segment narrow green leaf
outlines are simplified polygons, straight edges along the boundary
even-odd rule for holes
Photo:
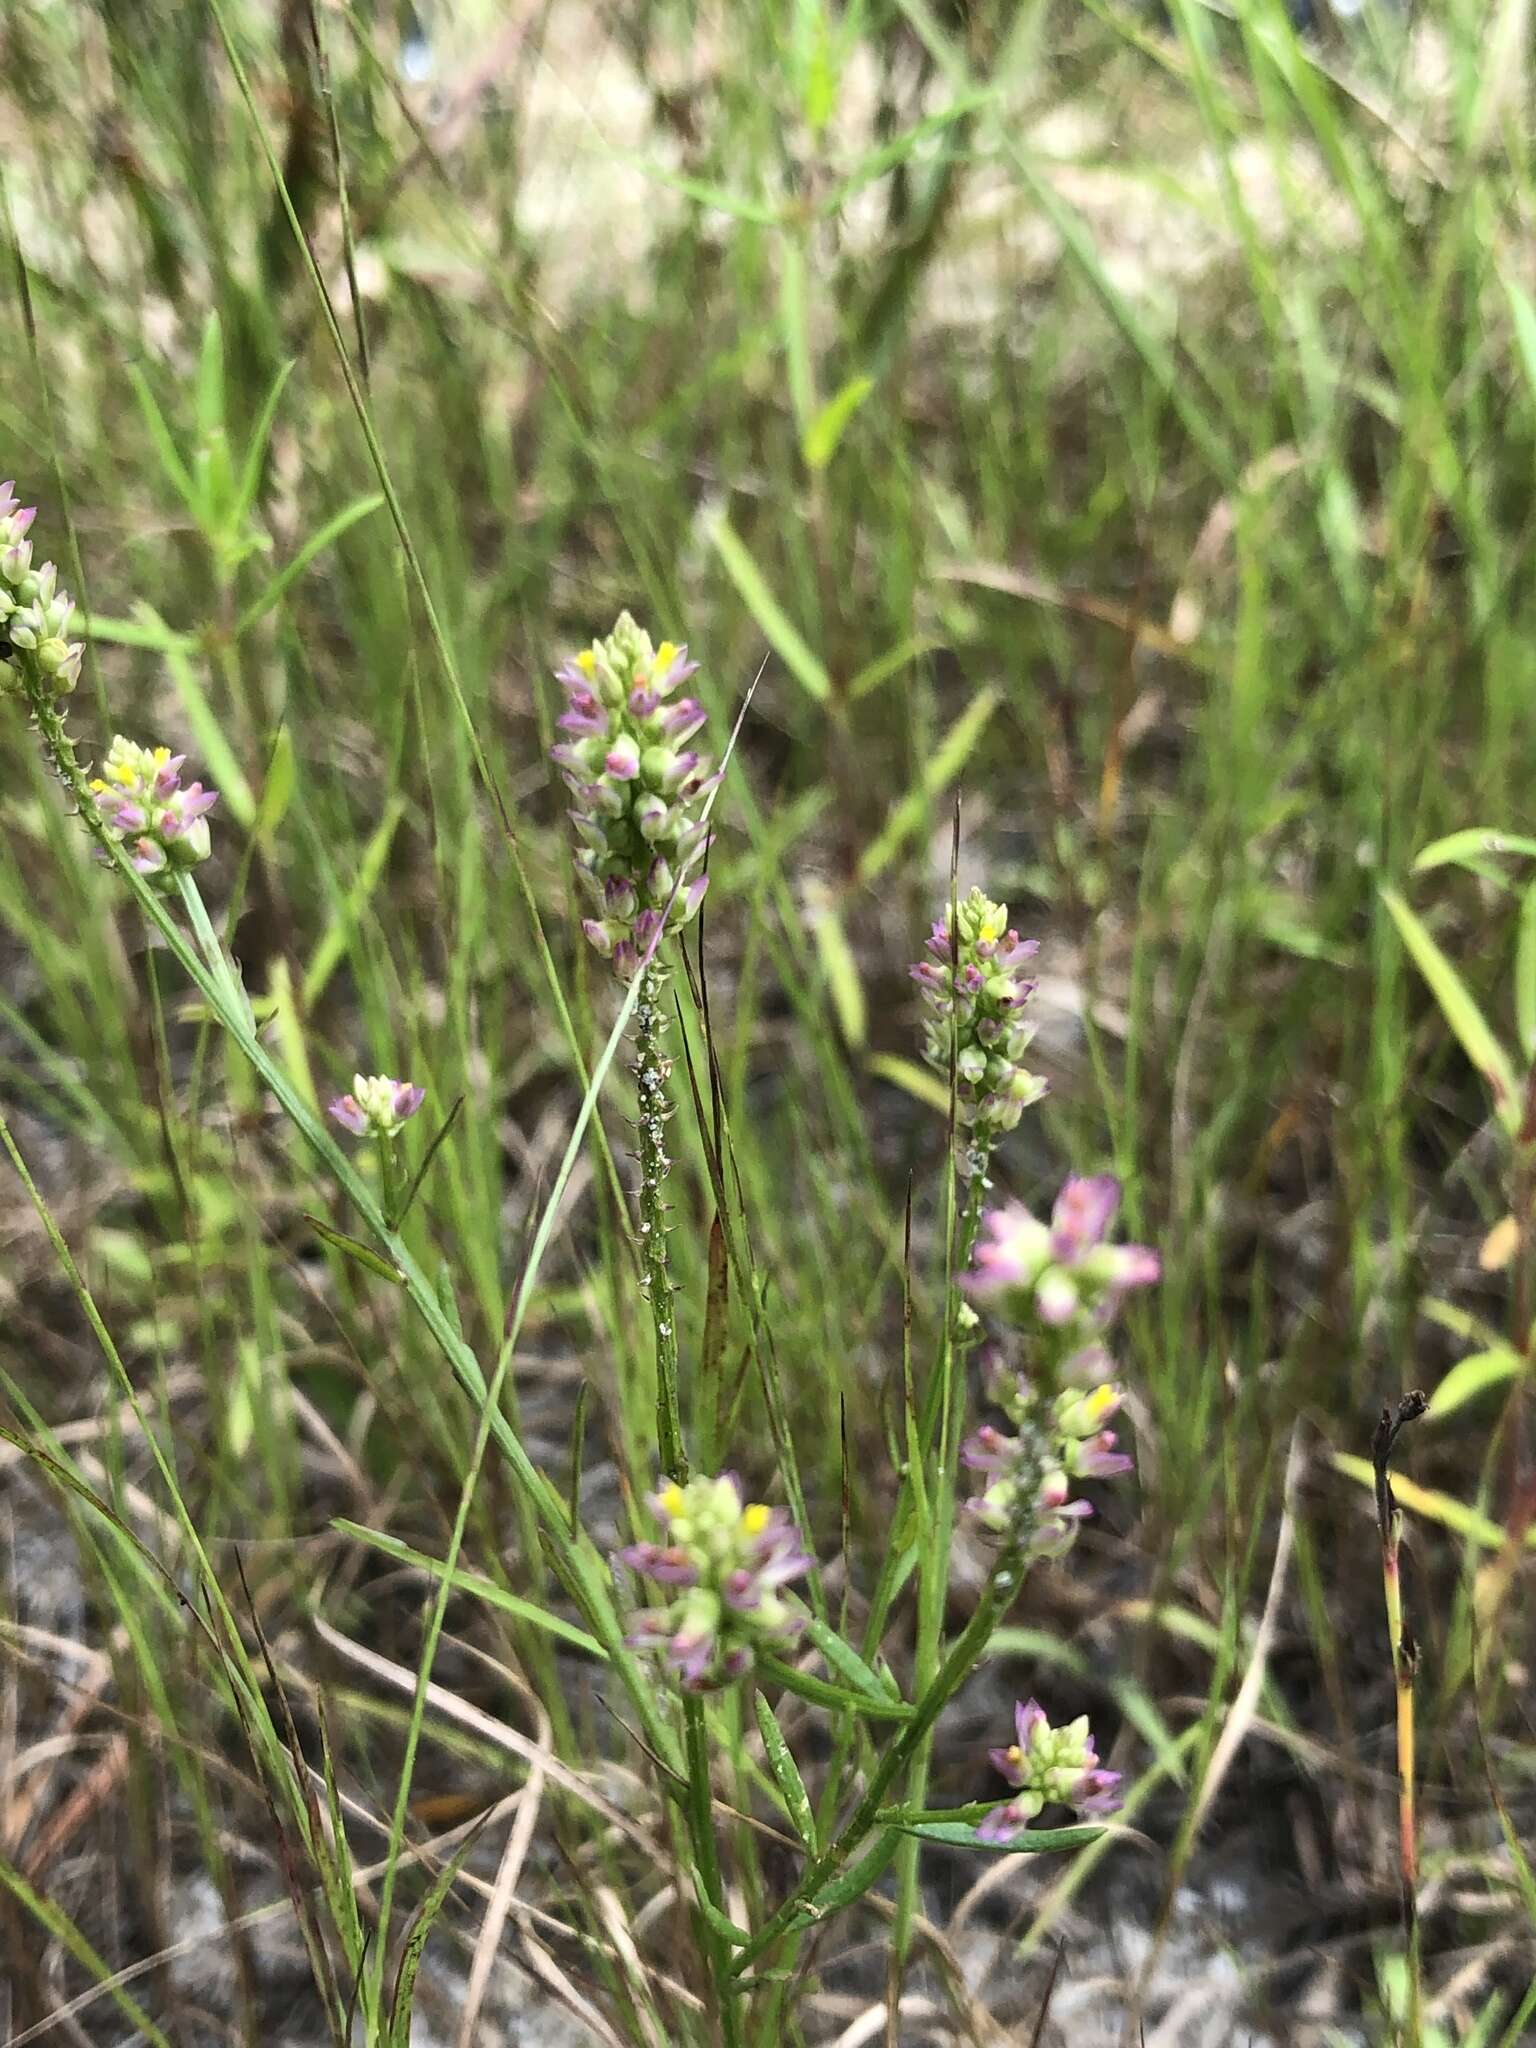
[[[1003,1843],[981,1838],[974,1823],[935,1821],[897,1821],[892,1823],[898,1832],[945,1845],[996,1854],[1062,1852],[1085,1847],[1098,1840],[1105,1830],[1094,1825],[1051,1830],[1025,1830]]]
[[[813,1810],[801,1775],[771,1707],[762,1692],[754,1693],[754,1709],[769,1769],[791,1823],[803,1844],[814,1854],[819,1844]]]
[[[847,693],[850,701],[855,701],[872,692],[891,677],[942,643],[929,637],[917,635],[904,640],[857,672],[848,684]]]
[[[285,1066],[309,1108],[317,1114],[320,1110],[320,1098],[316,1087],[310,1055],[312,1040],[296,1004],[290,963],[286,955],[278,955],[268,969],[269,985],[265,1008],[273,1024],[276,1045]]]
[[[286,815],[296,786],[296,760],[290,728],[285,723],[278,728],[270,752],[258,807],[252,828],[254,837],[269,844]]]
[[[939,136],[946,128],[978,111],[991,99],[997,96],[998,88],[989,86],[964,90],[948,105],[899,134],[869,153],[820,203],[818,211],[824,215],[834,212],[861,189],[886,174],[926,143]]]
[[[424,1899],[407,1936],[402,1953],[389,2014],[388,2048],[409,2048],[414,1987],[428,1938],[459,1872],[478,1841],[481,1829],[477,1826],[465,1838]]]
[[[434,1294],[442,1314],[458,1340],[463,1341],[463,1327],[459,1312],[452,1270],[448,1261],[440,1260],[435,1278]]]
[[[1001,699],[1001,693],[990,684],[979,691],[930,756],[917,785],[893,808],[882,831],[864,852],[859,864],[860,881],[872,882],[889,864],[906,840],[920,828],[937,796],[961,773]]]
[[[724,517],[720,517],[711,529],[711,538],[728,576],[768,643],[810,696],[823,702],[832,694],[829,675],[774,597],[750,553]]]
[[[807,914],[827,988],[844,1042],[854,1051],[861,1047],[867,1038],[867,1006],[859,970],[833,898],[828,892],[819,895]]]
[[[395,1285],[403,1284],[404,1276],[400,1268],[365,1244],[310,1212],[304,1212],[306,1220],[328,1244],[377,1275]]]
[[[851,1683],[856,1690],[881,1703],[903,1705],[893,1681],[882,1679],[830,1625],[813,1615],[806,1624],[806,1636],[818,1649],[831,1667]]]
[[[589,1382],[583,1377],[578,1385],[569,1437],[567,1508],[569,1523],[573,1529],[580,1525],[580,1501],[584,1459],[586,1423],[590,1391]]]
[[[428,1143],[420,1163],[399,1205],[398,1215],[395,1220],[397,1225],[408,1215],[431,1169],[437,1153],[450,1134],[463,1109],[465,1098],[461,1093],[455,1099]]]
[[[830,462],[850,421],[875,388],[873,377],[860,375],[851,379],[819,409],[804,428],[802,439],[802,454],[807,467],[815,471],[824,470]]]
[[[59,1948],[72,1956],[119,2009],[130,2026],[136,2029],[151,2048],[171,2048],[166,2037],[124,1987],[73,1922],[50,1898],[34,1889],[18,1869],[0,1855],[0,1883],[37,1922]]]
[[[194,416],[199,438],[206,441],[219,434],[225,426],[224,383],[224,364],[221,323],[217,311],[211,311],[205,321],[200,349],[194,396]]]
[[[1523,894],[1518,921],[1514,975],[1514,998],[1517,1033],[1523,1055],[1528,1060],[1536,1060],[1536,881]]]
[[[1443,1419],[1492,1386],[1499,1385],[1524,1371],[1524,1361],[1517,1352],[1506,1346],[1500,1346],[1464,1357],[1448,1370],[1431,1395],[1426,1414],[1429,1419]]]
[[[1382,890],[1382,898],[1410,954],[1467,1055],[1489,1084],[1497,1116],[1511,1136],[1517,1128],[1520,1114],[1519,1093],[1512,1064],[1454,966],[1442,952],[1424,924],[1395,891]]]
[[[572,1623],[503,1588],[478,1573],[456,1567],[449,1580],[455,1591],[460,1591],[564,1641],[598,1659],[606,1661],[606,1652],[596,1638]],[[390,1535],[343,1518],[336,1518],[330,1526],[380,1553],[420,1571],[440,1582],[444,1576],[443,1562]]]
[[[701,1450],[706,1469],[715,1469],[719,1461],[716,1454],[722,1438],[727,1392],[725,1356],[730,1317],[730,1258],[724,1230],[718,1213],[712,1217],[708,1237],[705,1315],[700,1354],[699,1382],[702,1399],[703,1430],[707,1433]]]
[[[1418,854],[1412,864],[1412,872],[1419,873],[1448,864],[1471,865],[1477,858],[1508,855],[1536,858],[1536,839],[1508,834],[1493,828],[1475,827],[1464,829],[1433,842]]]
[[[900,1088],[909,1095],[933,1108],[947,1117],[949,1109],[949,1094],[946,1085],[935,1073],[900,1055],[881,1053],[871,1055],[866,1062],[868,1071]]]
[[[193,515],[198,511],[198,494],[191,475],[182,459],[162,413],[141,370],[135,365],[128,365],[127,374],[137,400],[152,445],[167,479]]]
[[[208,700],[192,644],[167,630],[163,649],[166,665],[194,740],[200,764],[207,769],[209,780],[219,789],[222,801],[239,825],[249,830],[255,818],[256,799],[225,735],[224,725]],[[147,614],[148,606],[140,606],[139,611]]]
[[[809,1702],[835,1712],[852,1712],[877,1721],[905,1722],[912,1718],[913,1709],[908,1705],[835,1684],[803,1672],[772,1656],[762,1656],[757,1663],[760,1677]]]
[[[397,830],[406,809],[405,799],[396,793],[386,805],[383,816],[362,853],[355,880],[324,931],[307,968],[302,985],[302,1002],[306,1013],[314,1008],[347,950],[361,913],[377,888]]]
[[[353,525],[381,507],[385,501],[381,494],[369,494],[354,501],[319,528],[240,616],[234,628],[235,637],[240,637],[275,605],[313,560]]]
[[[195,645],[187,636],[177,632],[144,607],[140,607],[140,615],[129,621],[96,615],[81,619],[80,630],[93,641],[163,652],[172,642],[190,652]]]
[[[323,1692],[315,1700],[329,1823],[329,1837],[316,1833],[314,1847],[318,1857],[323,1850],[322,1872],[333,1921],[343,1933],[350,1966],[355,1974],[359,1972],[366,1943],[353,1880],[350,1846],[336,1771]]]
[[[779,209],[712,182],[676,171],[653,158],[610,145],[603,150],[604,154],[639,171],[645,176],[701,205],[756,226],[776,228],[783,223]]]
[[[856,1902],[877,1884],[893,1860],[901,1838],[901,1830],[893,1828],[882,1832],[873,1845],[850,1868],[816,1892],[806,1903],[800,1925],[823,1918]]]
[[[817,4],[811,9],[808,27],[802,38],[800,91],[802,115],[812,134],[819,136],[835,112],[844,51],[834,41],[825,9]]]
[[[707,1898],[703,1892],[701,1874],[694,1871],[694,1906],[709,1927],[733,1947],[745,1947],[751,1940],[750,1931],[741,1928]]]
[[[291,359],[278,370],[254,427],[246,455],[233,513],[234,524],[241,525],[249,516],[258,492],[266,449],[274,423],[277,409],[287,382],[295,366],[296,359]]]
[[[1482,1547],[1494,1551],[1502,1549],[1508,1539],[1505,1531],[1491,1518],[1441,1490],[1424,1487],[1393,1472],[1394,1495],[1403,1508],[1437,1522]],[[1337,1451],[1331,1455],[1334,1468],[1366,1488],[1374,1488],[1374,1471],[1369,1459]],[[1536,1526],[1526,1531],[1525,1546],[1536,1550]]]

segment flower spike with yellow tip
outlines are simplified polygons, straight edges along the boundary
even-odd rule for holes
[[[664,1532],[662,1540],[632,1545],[618,1553],[615,1561],[677,1592],[668,1605],[639,1612],[631,1623],[629,1646],[656,1652],[677,1673],[685,1689],[694,1692],[720,1687],[747,1673],[758,1649],[789,1647],[798,1637],[804,1617],[783,1598],[780,1588],[807,1573],[813,1563],[785,1510],[745,1502],[735,1474],[664,1484],[648,1502]]]

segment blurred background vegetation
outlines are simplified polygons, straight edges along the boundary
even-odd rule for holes
[[[1400,890],[1524,1070],[1536,1048],[1536,909],[1526,857],[1475,843],[1416,877],[1415,854],[1460,828],[1533,829],[1536,340],[1530,7],[1522,0],[1351,6],[768,0],[380,4],[11,0],[0,19],[0,138],[7,237],[0,448],[92,623],[76,734],[166,739],[223,792],[211,893],[272,1048],[318,1101],[362,1066],[423,1080],[437,1121],[461,1098],[410,1225],[477,1345],[491,1352],[612,1000],[580,938],[551,739],[554,663],[628,607],[697,654],[718,741],[758,677],[725,793],[689,1032],[698,1089],[729,1115],[783,1399],[824,1556],[843,1550],[855,1599],[886,1532],[899,1402],[904,1200],[913,1188],[919,1329],[936,1301],[942,1131],[905,972],[959,862],[1041,940],[1040,1056],[1053,1093],[1007,1148],[1002,1179],[1040,1203],[1071,1165],[1125,1176],[1133,1233],[1162,1245],[1166,1284],[1134,1320],[1139,1495],[1038,1586],[939,1748],[937,1790],[978,1797],[1000,1700],[1057,1683],[1114,1729],[1156,1845],[989,1885],[938,1858],[926,1904],[962,1977],[1011,2025],[1037,2010],[1054,1939],[1101,1994],[1055,2010],[1078,2044],[1144,2011],[1151,2041],[1387,2039],[1396,1906],[1390,1683],[1363,1455],[1382,1400],[1477,1358],[1403,1450],[1423,1489],[1408,1563],[1421,1681],[1432,2017],[1447,2041],[1522,2039],[1532,1978],[1531,1480],[1519,1418],[1527,1246],[1495,1228],[1524,1198],[1484,1082],[1405,952],[1383,885]],[[427,1579],[334,1520],[440,1555],[474,1421],[392,1296],[308,1220],[335,1205],[71,827],[13,705],[0,704],[0,1095],[9,1127],[156,1416],[210,1549],[249,1590],[299,1708],[323,1690],[362,1836],[393,1788],[405,1699],[338,1642],[412,1672]],[[224,1936],[284,1883],[239,1743],[166,1614],[138,1612],[95,1520],[2,1445],[8,1599],[0,1854],[117,1969],[203,1925],[224,1963],[156,1963],[145,1976],[173,2040],[318,2041],[277,1917]],[[623,1088],[573,1184],[515,1373],[514,1417],[539,1461],[576,1484],[598,1528],[649,1475],[649,1350],[625,1285]],[[0,1369],[17,1427],[50,1432],[176,1567],[177,1539],[32,1202],[0,1175]],[[550,2003],[482,2038],[589,2040],[582,1999],[646,2037],[604,1900],[636,1879],[557,1819],[541,1835],[514,1948]],[[778,1414],[743,1371],[742,1304],[691,1383],[696,1423],[755,1478],[774,1466]],[[3,1919],[13,2037],[91,1986],[93,1971],[10,1889]],[[525,1725],[524,1650],[496,1611],[467,1601],[437,1666],[441,1684]],[[446,1722],[418,1765],[414,1832],[477,1812],[508,1761]],[[704,1343],[710,1188],[690,1108],[677,1119],[676,1250],[695,1359]],[[542,1572],[488,1473],[466,1561],[526,1594]],[[825,1952],[800,2039],[848,2040],[880,1965]],[[576,1665],[559,1673],[561,1755],[616,1754],[622,1736]],[[940,1959],[903,2040],[986,2038]],[[431,1993],[450,2041],[463,1995],[450,1943]],[[99,1995],[63,2026],[119,2040],[122,2016]]]

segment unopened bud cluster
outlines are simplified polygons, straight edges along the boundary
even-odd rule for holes
[[[1072,1495],[1075,1480],[1112,1478],[1132,1469],[1130,1458],[1117,1450],[1115,1433],[1106,1426],[1122,1406],[1121,1390],[1108,1382],[1086,1389],[1069,1386],[1052,1395],[1023,1372],[996,1375],[989,1393],[1011,1424],[1010,1432],[985,1424],[961,1448],[966,1468],[985,1476],[984,1488],[966,1504],[984,1528],[997,1535],[1022,1534],[1032,1555],[1058,1555],[1071,1546],[1077,1523],[1092,1513],[1089,1503]]]
[[[0,482],[0,688],[20,688],[26,659],[30,660],[34,674],[54,693],[65,694],[76,688],[83,654],[82,644],[66,638],[74,606],[69,594],[58,587],[57,570],[52,561],[33,567],[33,547],[28,535],[37,508],[19,506],[12,481]]]
[[[567,693],[567,709],[558,722],[566,737],[551,752],[574,798],[570,815],[583,843],[575,859],[597,913],[582,923],[588,939],[626,981],[632,978],[663,932],[679,930],[696,914],[707,887],[707,876],[698,872],[708,851],[707,801],[719,778],[707,756],[689,744],[706,720],[698,700],[675,693],[696,670],[685,648],[664,641],[659,648],[625,611],[611,633],[556,671]]]
[[[424,1087],[383,1075],[365,1076],[359,1072],[354,1077],[352,1090],[333,1100],[328,1106],[329,1113],[336,1122],[355,1135],[390,1141],[397,1136],[406,1121],[420,1109],[425,1095]]]
[[[1007,921],[1007,910],[975,888],[958,904],[953,932],[947,917],[935,921],[927,945],[927,957],[909,970],[924,992],[931,1011],[925,1023],[925,1058],[947,1078],[954,1048],[957,1112],[965,1133],[959,1161],[965,1173],[984,1172],[986,1161],[998,1139],[1016,1126],[1024,1109],[1043,1096],[1047,1084],[1024,1067],[1023,1058],[1034,1034],[1022,1015],[1036,984],[1020,971],[1038,948],[1035,941],[1022,941]]]
[[[1086,1715],[1057,1728],[1034,1699],[1015,1705],[1015,1743],[989,1751],[990,1761],[1015,1790],[1014,1797],[994,1809],[977,1825],[979,1839],[1005,1844],[1027,1829],[1047,1806],[1063,1806],[1088,1815],[1110,1814],[1118,1808],[1120,1773],[1101,1769]]]
[[[712,1689],[745,1675],[758,1651],[792,1647],[802,1628],[802,1615],[782,1597],[781,1587],[805,1574],[813,1563],[786,1511],[746,1502],[735,1474],[665,1484],[649,1503],[664,1532],[661,1542],[641,1542],[620,1552],[616,1561],[677,1592],[668,1605],[639,1612],[631,1623],[629,1646],[657,1652],[691,1692]]]
[[[147,748],[118,735],[113,740],[99,775],[88,786],[106,833],[121,841],[136,872],[152,878],[197,865],[210,855],[210,836],[205,817],[218,801],[218,794],[195,781],[183,789],[179,773],[186,757],[161,746]]]
[[[1090,1503],[1074,1496],[1075,1481],[1116,1477],[1131,1468],[1108,1425],[1123,1403],[1102,1338],[1126,1292],[1155,1282],[1160,1270],[1156,1254],[1145,1246],[1108,1244],[1105,1240],[1119,1204],[1119,1184],[1110,1177],[1071,1178],[1059,1194],[1048,1225],[1017,1203],[986,1214],[972,1269],[961,1281],[971,1298],[992,1309],[1029,1340],[1029,1370],[996,1370],[989,1393],[1010,1427],[983,1426],[962,1446],[962,1460],[986,1482],[967,1506],[984,1528],[1034,1554],[1059,1554],[1071,1545],[1078,1523],[1092,1513]]]

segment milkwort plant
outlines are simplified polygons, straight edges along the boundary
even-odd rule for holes
[[[1130,1466],[1105,1425],[1119,1404],[1114,1388],[1056,1386],[1056,1345],[1039,1345],[1040,1328],[1107,1329],[1120,1294],[1157,1277],[1152,1253],[1105,1243],[1119,1194],[1113,1182],[1072,1180],[1063,1192],[1046,1251],[1063,1276],[1078,1270],[1079,1313],[1065,1313],[1065,1276],[1050,1295],[1054,1322],[1010,1294],[996,1300],[1000,1321],[1036,1338],[1038,1382],[1018,1378],[1013,1446],[991,1433],[1009,1475],[996,1481],[987,1527],[1004,1540],[970,1624],[946,1650],[938,1626],[948,1582],[952,1524],[943,1512],[921,1576],[916,1697],[906,1701],[882,1675],[878,1624],[866,1633],[862,1654],[834,1638],[816,1613],[799,1614],[781,1590],[815,1568],[785,1512],[746,1501],[735,1475],[690,1479],[677,1398],[677,1312],[665,1251],[660,1130],[673,1113],[654,1032],[662,975],[654,957],[672,923],[686,924],[704,893],[687,868],[710,844],[705,819],[689,815],[686,798],[716,785],[697,755],[678,761],[663,737],[693,738],[702,718],[690,699],[669,713],[666,698],[689,668],[670,642],[657,650],[626,613],[610,636],[558,671],[569,700],[554,758],[576,800],[577,867],[599,913],[583,929],[624,980],[642,976],[636,1072],[640,1122],[642,1263],[656,1328],[659,1459],[666,1479],[649,1503],[660,1534],[620,1550],[614,1562],[676,1592],[667,1605],[636,1610],[630,1643],[659,1653],[679,1683],[704,1949],[711,1962],[723,2038],[738,2038],[741,1990],[761,1984],[770,2015],[765,2040],[783,2016],[783,1994],[758,1969],[772,1958],[791,1964],[801,1931],[873,1886],[899,1851],[904,1857],[897,1954],[910,1922],[922,1830],[972,1825],[922,1805],[932,1733],[941,1712],[981,1659],[1033,1556],[1063,1551],[1088,1504],[1069,1498],[1075,1479],[1113,1477]],[[820,1821],[811,1814],[769,1702],[759,1693],[756,1710],[769,1761],[808,1854],[798,1882],[755,1929],[730,1920],[713,1818],[711,1726],[702,1697],[749,1678],[763,1650],[786,1653],[804,1629],[835,1670],[861,1672],[867,1696],[849,1699]],[[1006,909],[975,889],[932,927],[926,958],[912,970],[930,1005],[924,1052],[952,1080],[955,1170],[967,1191],[964,1219],[949,1239],[952,1260],[967,1269],[981,1228],[994,1150],[1045,1086],[1023,1063],[1033,1033],[1023,1013],[1034,988],[1023,969],[1036,949],[1009,926]],[[1047,1805],[1091,1815],[1112,1811],[1117,1774],[1101,1770],[1084,1719],[1057,1730],[1031,1701],[1003,1767],[1015,1794],[971,1830],[975,1843],[1028,1850],[1057,1844],[1028,1827]],[[950,1427],[965,1399],[961,1361],[979,1325],[975,1313],[951,1298],[938,1363],[926,1391],[921,1450],[937,1498],[953,1502],[956,1445]],[[856,1761],[855,1721],[878,1711],[898,1722],[883,1750]],[[853,1807],[839,1826],[830,1825],[851,1763]],[[876,1591],[875,1613],[883,1622],[895,1589],[889,1582]],[[914,1496],[904,1490],[896,1529],[914,1515]],[[961,1283],[986,1297],[985,1266]],[[1001,1213],[986,1219],[993,1236],[1017,1220]],[[771,1675],[796,1687],[779,1653]]]
[[[1042,1088],[1026,1068],[1029,946],[975,890],[936,924],[916,975],[930,1004],[926,1056],[950,1080],[955,1138],[947,1184],[946,1270],[936,1355],[916,1398],[893,1530],[857,1642],[830,1624],[812,1540],[824,1504],[754,1502],[737,1474],[692,1471],[684,1423],[678,1304],[667,1247],[671,1063],[663,1050],[671,962],[664,952],[699,911],[719,771],[697,745],[703,710],[679,691],[694,669],[682,647],[654,644],[629,616],[559,673],[568,699],[555,761],[572,794],[589,943],[612,965],[623,1001],[549,1200],[494,1372],[467,1345],[451,1300],[417,1260],[394,1200],[393,1151],[427,1084],[359,1073],[328,1116],[378,1152],[380,1192],[358,1171],[269,1046],[192,873],[210,854],[214,792],[182,782],[183,755],[116,739],[96,777],[82,769],[62,708],[80,663],[54,576],[33,571],[23,543],[32,518],[8,498],[12,608],[6,671],[81,822],[376,1247],[328,1232],[404,1293],[480,1420],[418,1683],[411,1741],[419,1734],[434,1646],[485,1448],[493,1443],[528,1522],[616,1687],[670,1813],[700,1967],[699,2008],[678,2007],[675,2032],[733,2045],[776,2041],[790,2018],[804,1935],[871,1892],[897,1859],[896,1993],[924,1841],[1024,1854],[1089,1843],[1118,1797],[1084,1718],[1054,1725],[1037,1702],[1020,1703],[1012,1743],[991,1752],[1009,1794],[966,1808],[931,1808],[925,1798],[933,1729],[980,1662],[1036,1558],[1064,1553],[1088,1507],[1076,1487],[1121,1476],[1129,1466],[1108,1426],[1120,1403],[1106,1342],[1121,1299],[1157,1278],[1152,1252],[1109,1242],[1119,1189],[1105,1178],[1069,1179],[1047,1226],[1015,1203],[986,1207],[998,1146]],[[568,1499],[534,1463],[499,1400],[543,1247],[617,1037],[632,1020],[640,1177],[634,1226],[655,1341],[655,1485],[633,1539],[604,1564]],[[312,1966],[337,2043],[357,2011],[368,2042],[403,2044],[425,1928],[442,1906],[457,1866],[449,1863],[389,1979],[390,1898],[403,1847],[412,1748],[400,1781],[381,1907],[384,1931],[371,1949],[357,1912],[346,1831],[320,1817],[266,1703],[240,1623],[214,1584],[209,1590],[241,1717],[293,1853],[315,1873],[324,1912],[295,1892]],[[984,1587],[953,1641],[944,1631],[957,1507],[993,1547]],[[753,1830],[722,1823],[769,1789],[798,1846],[799,1871],[775,1886]],[[830,1758],[814,1800],[779,1718],[788,1695],[829,1720]],[[903,1588],[899,1560],[920,1553],[912,1685],[899,1686],[884,1638]],[[1009,1429],[981,1426],[961,1445],[970,1352],[986,1333],[996,1347],[990,1387]],[[983,1475],[982,1491],[963,1505],[956,1490],[963,1466]],[[781,1442],[774,1484],[789,1489],[793,1451]],[[1042,1814],[1086,1824],[1039,1830]]]

